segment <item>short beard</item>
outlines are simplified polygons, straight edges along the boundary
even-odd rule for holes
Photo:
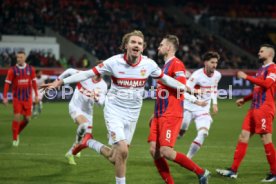
[[[158,52],[158,58],[164,60],[165,54],[159,54]]]
[[[266,62],[266,58],[260,58],[258,59],[259,63],[264,63],[265,60]]]

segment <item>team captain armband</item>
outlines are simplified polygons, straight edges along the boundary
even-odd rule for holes
[[[177,71],[179,72],[175,72],[175,77],[186,77],[185,72],[183,71]]]
[[[272,79],[274,81],[276,81],[276,74],[275,73],[271,73],[266,77]]]

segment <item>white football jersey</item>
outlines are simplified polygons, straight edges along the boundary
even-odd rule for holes
[[[117,106],[122,107],[125,109],[135,109],[140,111],[142,104],[142,99],[145,85],[148,77],[150,76],[154,78],[160,78],[164,75],[162,71],[154,61],[149,58],[145,56],[140,56],[138,64],[132,65],[127,62],[126,55],[120,54],[112,57],[106,60],[102,63],[92,69],[96,75],[110,75],[112,80],[110,89],[107,95],[107,103],[111,103]]]
[[[95,91],[99,92],[99,100],[98,100],[100,104],[105,100],[105,96],[107,92],[107,85],[103,79],[102,79],[99,81],[95,81],[91,78],[88,79],[80,82],[79,82],[76,87],[72,98],[69,104],[69,107],[72,106],[79,109],[87,114],[91,114],[93,117],[93,107],[95,102],[93,97],[91,97],[92,92]]]
[[[184,109],[186,109],[190,111],[204,111],[208,112],[210,111],[211,99],[213,104],[217,104],[217,92],[218,84],[221,78],[221,73],[215,70],[214,74],[210,77],[205,74],[204,67],[193,72],[189,79],[186,85],[191,88],[200,88],[203,93],[202,95],[197,97],[200,100],[207,101],[208,103],[209,104],[204,107],[202,107],[192,103],[187,100],[184,101]]]

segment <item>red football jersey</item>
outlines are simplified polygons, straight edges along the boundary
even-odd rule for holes
[[[270,113],[274,115],[275,111],[275,104],[274,99],[276,87],[276,82],[275,84],[276,78],[276,65],[273,63],[263,67],[259,69],[255,77],[248,76],[246,79],[250,81],[255,84],[252,95],[252,100],[251,109],[259,109],[263,110],[268,113]]]
[[[27,101],[31,99],[32,97],[32,88],[33,84],[31,83],[35,82],[35,71],[33,67],[27,64],[26,63],[25,67],[20,67],[16,65],[12,67],[8,70],[8,73],[5,82],[11,84],[12,84],[12,90],[13,98],[16,98],[21,101]],[[4,98],[6,95],[7,94],[4,94]]]
[[[155,104],[155,111],[154,113],[155,117],[168,116],[183,117],[183,102],[184,98],[182,94],[178,98],[177,91],[177,90],[164,85],[159,81],[158,80],[157,91],[156,95],[157,97]],[[185,67],[182,61],[175,57],[166,62],[162,69],[164,73],[165,74],[173,78],[174,78],[184,84],[186,84],[185,71]]]

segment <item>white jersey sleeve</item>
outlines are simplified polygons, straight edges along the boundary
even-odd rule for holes
[[[66,84],[74,83],[82,81],[92,77],[96,75],[95,74],[92,70],[88,70],[86,71],[81,71],[71,76],[64,79],[63,78],[63,83]]]
[[[187,81],[187,84],[186,85],[192,89],[196,86],[197,82],[196,78],[197,80],[197,72],[194,72],[189,78]]]
[[[160,67],[152,60],[149,60],[149,61],[151,65],[151,71],[150,76],[156,79],[162,78],[164,74]]]
[[[95,74],[98,75],[111,75],[112,73],[112,69],[116,64],[117,60],[116,60],[118,56],[114,56],[109,58],[103,62],[99,64],[95,67],[92,69]]]
[[[67,77],[75,74],[79,72],[80,71],[72,68],[68,68],[70,69],[65,70],[62,74],[58,76],[58,79],[63,79]]]
[[[213,88],[215,89],[212,89],[211,95],[212,101],[213,104],[217,104],[218,89],[218,85],[217,85]],[[221,73],[216,71],[217,72],[216,79],[217,77],[216,81],[217,79],[217,84],[218,84],[221,78]]]

